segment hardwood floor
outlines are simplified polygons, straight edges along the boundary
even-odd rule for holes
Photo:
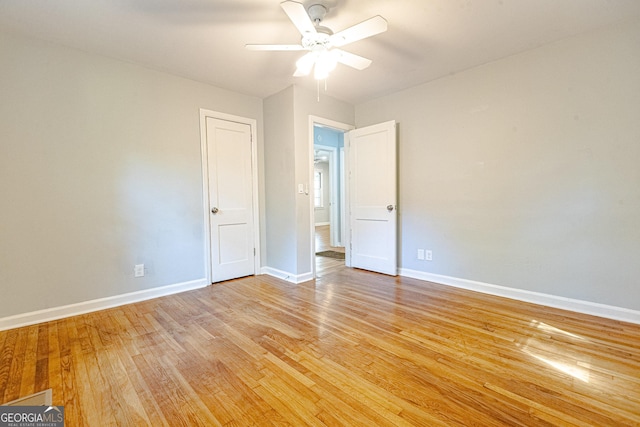
[[[330,245],[330,225],[315,226],[315,242],[316,252],[330,250],[345,253],[345,247],[334,247]],[[325,275],[337,272],[345,267],[345,261],[328,257],[316,256],[316,276],[319,278]]]
[[[211,426],[283,425],[302,426],[443,426],[640,426],[640,326],[557,310],[404,278],[395,278],[346,268],[298,286],[266,276],[244,278],[185,293],[29,327],[0,332],[0,401],[4,402],[52,387],[54,405],[64,405],[68,426],[150,425]]]
[[[330,231],[330,225],[320,225],[315,227],[315,240],[316,252],[327,250],[331,250],[344,253],[345,250],[344,246],[340,247],[331,246]]]

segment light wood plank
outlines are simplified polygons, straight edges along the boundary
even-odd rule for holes
[[[270,277],[250,277],[217,284],[203,289],[34,326],[0,332],[0,401],[7,402],[43,387],[52,388],[54,404],[64,405],[68,425],[235,425],[396,426],[401,425],[566,426],[640,426],[640,326],[568,312],[404,278],[396,278],[340,267],[325,270],[316,281],[295,285]]]

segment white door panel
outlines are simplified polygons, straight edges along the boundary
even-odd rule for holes
[[[254,249],[253,212],[251,127],[245,124],[207,117],[206,121],[209,186],[211,259],[212,281],[217,282],[254,274]]]
[[[397,275],[397,180],[395,120],[375,125],[353,130],[348,133],[349,144],[350,186],[349,197],[350,203],[351,251],[350,250],[351,266],[391,275]]]

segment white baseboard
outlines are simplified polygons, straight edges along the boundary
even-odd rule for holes
[[[21,327],[87,313],[142,301],[204,287],[210,284],[207,279],[202,279],[164,286],[108,297],[83,302],[62,306],[0,318],[0,331],[10,329]]]
[[[403,276],[450,286],[542,305],[631,323],[640,324],[640,311],[575,299],[474,281],[409,269],[400,269],[399,274]],[[197,280],[144,290],[52,308],[0,318],[0,331],[31,325],[142,301],[205,287],[211,284],[204,278]],[[297,275],[269,267],[263,267],[260,272],[295,284],[302,283],[313,279],[313,272]]]
[[[299,275],[295,275],[291,273],[269,267],[262,267],[261,273],[287,281],[291,283],[297,284],[312,280],[314,278],[312,272],[306,273]]]
[[[407,269],[400,269],[399,274],[403,276],[450,286],[484,293],[556,308],[632,323],[640,324],[640,311],[559,296],[502,286],[419,271]]]
[[[313,225],[317,226],[323,226],[330,225],[330,222],[318,222]]]

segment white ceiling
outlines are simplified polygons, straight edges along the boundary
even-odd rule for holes
[[[312,77],[294,78],[295,62],[302,52],[257,52],[244,50],[245,43],[299,44],[300,35],[279,6],[280,0],[0,0],[0,31],[43,39],[91,52],[131,62],[253,96],[266,97],[296,83],[316,90],[316,84]],[[345,50],[373,59],[373,64],[362,72],[339,64],[328,80],[328,94],[355,104],[580,33],[640,16],[640,0],[299,0],[307,5],[322,2],[335,5],[326,16],[324,24],[336,32],[375,15],[382,15],[388,22],[388,32],[345,46]]]

